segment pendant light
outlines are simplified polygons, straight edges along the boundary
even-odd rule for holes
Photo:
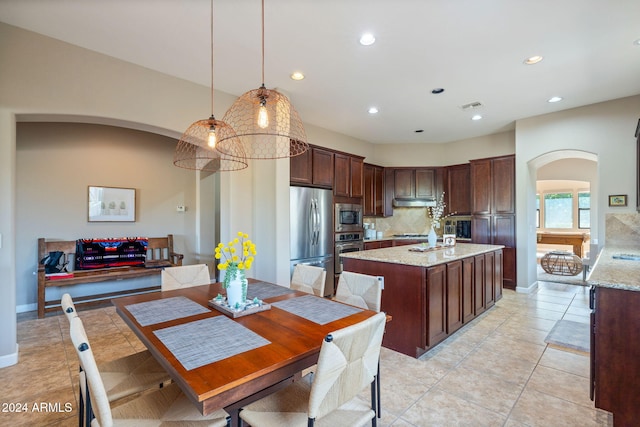
[[[264,82],[265,57],[264,28],[264,0],[262,2],[262,84],[258,89],[250,90],[237,99],[222,119],[231,125],[235,130],[244,147],[247,159],[270,159],[291,157],[304,153],[309,147],[303,125],[296,111],[286,96],[273,89],[266,89]],[[233,155],[233,144],[230,138],[221,137],[219,141],[218,150],[229,155]]]
[[[213,113],[214,107],[214,74],[213,47],[214,43],[213,16],[213,0],[211,0],[211,116],[207,119],[199,120],[190,125],[181,137],[176,148],[173,164],[182,168],[208,171],[212,172],[241,170],[248,166],[242,145],[233,128],[223,121],[216,120]],[[227,153],[222,153],[216,147],[222,139],[226,140]]]

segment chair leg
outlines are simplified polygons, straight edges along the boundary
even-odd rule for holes
[[[378,370],[376,378],[377,392],[377,412],[378,418],[381,418],[381,399],[380,395],[381,391],[380,380],[380,359],[378,362]]]
[[[373,378],[375,379],[371,382],[371,408],[372,408],[374,412],[374,416],[372,419],[372,427],[376,427],[377,423],[377,394],[376,392],[377,388],[376,384],[377,382],[377,378]]]

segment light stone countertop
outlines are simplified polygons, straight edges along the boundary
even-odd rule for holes
[[[464,243],[458,243],[454,246],[421,252],[414,252],[409,249],[420,245],[408,245],[362,251],[350,252],[339,255],[344,258],[350,258],[371,261],[391,263],[409,265],[423,267],[429,267],[444,263],[501,249],[503,245],[470,244]]]
[[[605,247],[600,253],[587,279],[589,285],[635,291],[640,291],[640,261],[616,259],[611,258],[615,254],[632,254],[640,256],[640,248],[636,247]]]

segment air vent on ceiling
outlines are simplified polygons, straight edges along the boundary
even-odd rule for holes
[[[479,102],[473,102],[461,106],[462,111],[463,110],[467,110],[476,109],[482,107],[482,104]]]

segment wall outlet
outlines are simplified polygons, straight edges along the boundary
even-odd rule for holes
[[[186,211],[186,207],[183,205],[178,205],[176,210],[178,211],[176,212],[184,212]]]

